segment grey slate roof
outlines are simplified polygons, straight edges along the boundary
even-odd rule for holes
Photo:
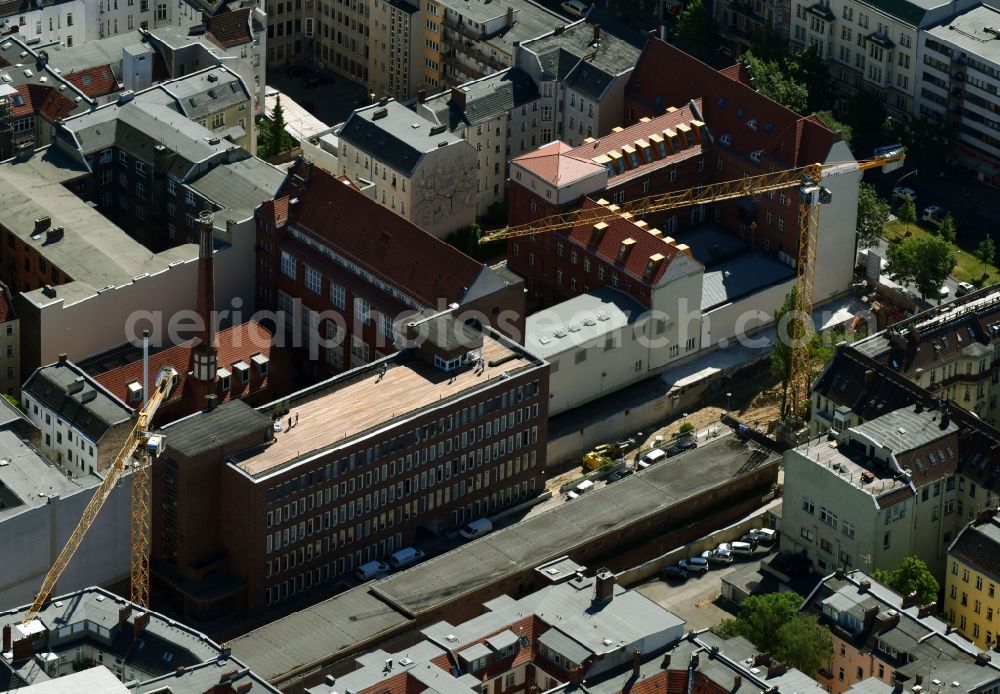
[[[176,451],[189,458],[214,448],[223,447],[229,443],[260,430],[269,430],[272,425],[271,419],[241,400],[231,400],[206,413],[200,412],[172,423],[162,430],[166,437],[168,451]]]
[[[603,30],[597,43],[593,40],[594,26],[583,21],[567,26],[560,34],[552,33],[521,44],[523,48],[535,54],[547,79],[556,79],[591,99],[599,100],[617,76],[630,72],[638,61],[640,48]]]
[[[345,123],[338,134],[341,141],[347,142],[393,169],[409,175],[415,171],[423,155],[444,146],[460,144],[472,147],[448,130],[438,131],[441,127],[429,122],[395,101],[391,100],[381,105],[375,105],[354,111]]]
[[[853,427],[852,430],[862,433],[898,454],[910,450],[914,450],[958,431],[959,427],[953,419],[948,420],[946,425],[942,426],[943,419],[939,411],[926,408],[918,409],[912,406],[892,411]]]
[[[425,106],[433,111],[437,123],[447,125],[451,132],[467,126],[487,122],[498,117],[504,116],[515,108],[536,100],[539,94],[537,87],[528,74],[517,68],[511,68],[479,80],[466,83],[458,87],[466,94],[465,108],[458,108],[451,97],[451,92],[443,92],[426,99]]]
[[[1000,582],[1000,520],[995,516],[987,522],[978,524],[974,522],[965,527],[949,548],[949,555]]]
[[[197,120],[209,114],[235,105],[251,97],[242,81],[236,74],[223,67],[210,69],[159,85],[163,91],[175,98],[177,109],[192,120]]]
[[[36,401],[50,409],[58,417],[93,441],[98,442],[116,425],[129,421],[132,416],[132,410],[91,378],[81,369],[71,362],[67,361],[63,363],[58,362],[37,368],[21,389]],[[72,393],[68,390],[81,383],[83,387]],[[85,401],[93,392],[94,398]]]
[[[732,302],[768,287],[791,280],[795,275],[794,269],[780,262],[770,255],[760,251],[753,251],[704,269],[701,308],[704,311]]]
[[[203,196],[219,205],[232,211],[231,216],[236,222],[251,218],[256,207],[265,201],[273,199],[286,177],[285,172],[257,158],[249,158],[244,160],[215,166],[208,172],[187,184]]]
[[[64,75],[69,74],[75,71],[103,65],[110,65],[119,66],[122,61],[122,53],[125,48],[143,42],[143,37],[140,31],[136,30],[96,40],[82,42],[67,48],[64,44],[55,44],[44,47],[49,56],[48,64],[51,68],[57,69]]]

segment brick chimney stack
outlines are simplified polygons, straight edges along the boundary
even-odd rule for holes
[[[199,250],[197,296],[196,306],[200,324],[195,337],[195,345],[192,351],[192,383],[196,385],[201,395],[207,395],[209,391],[208,386],[215,381],[217,369],[217,338],[215,330],[215,309],[214,267],[213,250],[214,246],[213,213],[208,211],[202,211],[198,218]]]

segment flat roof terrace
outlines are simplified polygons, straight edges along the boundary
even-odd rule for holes
[[[329,390],[296,404],[293,395],[289,415],[295,424],[291,429],[287,428],[288,417],[281,417],[284,430],[275,433],[273,443],[236,459],[235,466],[252,477],[261,477],[307,457],[321,449],[334,447],[362,433],[382,427],[397,418],[414,415],[420,410],[483,388],[508,374],[538,363],[494,338],[484,334],[482,352],[485,368],[481,373],[471,367],[455,372],[447,372],[413,358],[400,364],[390,359],[385,375],[381,377],[378,365],[364,368],[361,374],[349,373],[342,379],[335,379]]]

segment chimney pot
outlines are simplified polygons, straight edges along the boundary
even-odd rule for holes
[[[58,363],[61,364],[66,364],[68,361],[68,354],[66,353],[60,353],[58,356]]]

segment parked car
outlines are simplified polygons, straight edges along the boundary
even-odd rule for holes
[[[668,565],[661,570],[661,578],[668,580],[685,580],[687,577],[687,572],[678,565]]]
[[[584,480],[575,486],[572,490],[567,493],[567,500],[571,500],[575,499],[594,488],[594,483],[590,480]]]
[[[753,554],[753,548],[751,544],[740,541],[719,544],[717,549],[730,551],[733,555],[744,556],[749,556]]]
[[[750,532],[745,534],[739,538],[739,542],[741,542],[750,545],[752,549],[756,550],[759,544],[759,539],[754,533]]]
[[[406,547],[392,554],[388,559],[389,566],[395,570],[404,568],[421,560],[426,556],[423,551],[412,547]]]
[[[944,300],[948,298],[950,294],[950,289],[946,284],[942,284],[938,291],[938,295],[941,300]]]
[[[493,530],[492,522],[487,518],[479,518],[467,524],[459,531],[459,535],[465,539],[473,539],[487,534]]]
[[[956,289],[955,296],[960,297],[971,292],[975,290],[975,286],[968,282],[959,282]]]
[[[362,581],[367,581],[382,575],[386,574],[390,571],[390,567],[386,563],[379,561],[370,561],[358,567],[355,572],[356,577]]]
[[[696,448],[697,444],[694,436],[683,436],[666,449],[666,457],[672,457],[682,452]]]
[[[700,556],[685,558],[679,562],[678,566],[689,573],[697,572],[698,573],[707,573],[709,569],[708,560]]]
[[[732,552],[727,550],[717,548],[712,550],[708,550],[702,553],[702,557],[711,563],[728,564],[732,563],[734,559]]]
[[[769,546],[773,545],[777,538],[777,531],[770,528],[756,528],[751,530],[749,534],[757,538],[757,541],[762,545]]]
[[[588,5],[581,0],[567,0],[560,5],[560,8],[566,13],[577,18],[582,18],[586,13],[588,9]]]
[[[645,469],[656,463],[666,459],[667,455],[662,449],[654,448],[642,456],[637,465],[638,469]]]
[[[631,468],[623,467],[615,470],[606,478],[609,485],[635,473]]]
[[[916,192],[911,188],[898,186],[893,189],[893,197],[903,200],[907,200],[912,202],[916,202],[917,196]]]
[[[921,219],[936,226],[939,226],[944,218],[949,212],[946,208],[940,206],[932,205],[924,209]]]

